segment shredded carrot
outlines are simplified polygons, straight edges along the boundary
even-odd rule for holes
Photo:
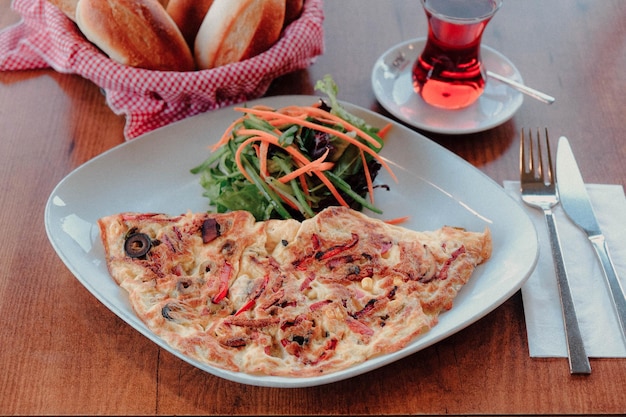
[[[368,191],[370,197],[370,201],[373,205],[374,203],[374,189],[370,171],[363,151],[361,151],[360,154],[361,158],[367,185]]]
[[[280,189],[270,182],[267,182],[268,186],[280,197],[282,201],[286,203],[288,206],[297,211],[299,211],[299,207],[293,202],[289,196],[285,195],[285,193]]]
[[[295,117],[301,119],[305,119],[309,116],[308,113],[298,106],[289,106],[291,107],[287,107],[280,109],[280,113],[293,117]]]
[[[303,109],[307,111],[311,115],[319,118],[323,118],[327,122],[333,122],[344,127],[347,130],[356,132],[358,135],[377,148],[377,149],[381,147],[380,143],[370,135],[354,125],[347,121],[325,110],[319,108],[308,106],[304,106]]]
[[[310,191],[308,187],[308,184],[304,175],[301,175],[299,178],[302,189],[305,196],[310,196]]]
[[[272,117],[274,121],[278,119],[277,115],[284,118],[284,122],[288,122],[298,124],[316,130],[328,133],[337,136],[351,144],[366,152],[376,159],[389,173],[397,183],[397,178],[387,163],[376,152],[366,145],[346,134],[325,126],[306,121],[293,118],[289,116],[274,112],[257,111],[253,109],[245,108],[234,108],[236,110],[252,114],[261,117],[268,116]],[[356,127],[353,127],[355,132],[361,132],[365,135],[364,139],[369,138],[369,141],[379,147],[380,147],[380,143],[366,134]],[[317,110],[319,109],[312,108],[311,109]]]
[[[324,174],[324,173],[318,171],[314,171],[315,175],[319,178],[330,191],[333,196],[338,202],[341,206],[349,207],[348,203],[345,201],[336,188],[332,183]]]
[[[237,148],[235,156],[235,161],[237,166],[240,171],[244,176],[250,183],[254,183],[253,179],[249,176],[245,169],[241,160],[241,155],[246,146],[251,143],[258,141],[258,138],[253,137],[246,140]]]
[[[304,106],[294,105],[286,106],[277,110],[277,112],[288,114],[293,112],[294,113],[303,113],[303,109],[310,107],[319,109],[321,105],[321,102],[317,102],[312,105],[308,106]]]
[[[236,111],[252,114],[266,119],[270,119],[274,122],[283,119],[284,122],[299,124],[317,130],[323,131],[338,136],[351,142],[356,142],[362,145],[360,142],[356,141],[351,137],[330,127],[326,127],[321,125],[303,120],[278,112],[271,112],[258,110],[247,108],[235,108]],[[380,148],[380,143],[369,135],[360,129],[346,121],[328,112],[318,108],[305,106],[301,108],[309,113],[310,116],[323,117],[342,125],[345,129],[354,132],[375,147]]]
[[[272,107],[265,105],[256,105],[251,108],[253,108],[261,110],[273,111],[276,110]]]
[[[260,172],[261,178],[265,179],[265,178],[269,176],[269,173],[267,167],[267,158],[269,147],[269,143],[265,141],[262,141],[260,145],[259,154],[260,168]]]
[[[393,124],[389,123],[382,128],[378,131],[378,136],[384,139],[389,131],[391,130]]]
[[[252,148],[253,148],[256,154],[257,158],[260,158],[260,146],[256,144],[252,144]]]
[[[294,202],[293,197],[280,188],[279,184],[286,184],[293,180],[298,180],[304,195],[311,196],[307,176],[314,175],[323,183],[340,205],[349,206],[331,180],[324,172],[333,168],[334,163],[326,160],[329,154],[330,148],[320,157],[312,161],[294,145],[284,146],[279,140],[281,128],[296,125],[327,133],[343,140],[359,149],[361,159],[371,203],[374,204],[374,188],[372,176],[368,166],[366,154],[370,155],[382,165],[397,183],[397,178],[384,158],[375,151],[382,147],[380,140],[368,134],[361,129],[347,121],[321,108],[318,104],[311,106],[291,106],[276,110],[266,106],[238,107],[234,109],[245,114],[233,122],[226,130],[217,143],[212,146],[213,151],[225,145],[236,135],[249,136],[236,146],[235,162],[239,170],[249,182],[254,182],[244,167],[243,154],[248,145],[252,144],[259,162],[259,176],[265,180],[269,178],[268,157],[270,145],[279,147],[289,154],[297,168],[279,178],[266,181],[270,188],[292,209],[297,210],[299,202]],[[274,132],[247,128],[242,125],[246,119],[255,116],[274,127]],[[378,138],[384,138],[392,126],[391,122],[378,131]],[[408,217],[386,221],[390,224],[397,224],[406,221]],[[327,125],[340,125],[347,133],[341,132]],[[312,203],[307,197],[308,204],[310,207]],[[315,122],[306,119],[313,118]]]
[[[263,134],[255,137],[254,136],[245,140],[238,148],[235,156],[235,160],[238,167],[245,177],[251,182],[253,182],[251,178],[245,172],[241,159],[241,154],[244,148],[250,143],[261,140],[266,140],[271,143],[279,146],[277,138],[270,134],[265,134],[267,132],[257,131],[253,129],[242,129],[244,134],[246,133],[255,132]],[[349,206],[329,179],[320,171],[314,171],[314,174],[321,180],[338,202],[339,204],[347,207]],[[298,159],[302,159],[306,162],[309,162],[304,155],[301,154],[298,150],[293,147],[285,147],[284,149]]]
[[[384,222],[391,225],[395,225],[403,223],[409,220],[410,216],[403,216],[405,217],[400,217],[392,219],[386,220]]]
[[[219,148],[224,145],[230,140],[232,136],[232,132],[238,123],[239,125],[243,119],[244,118],[239,118],[233,122],[225,131],[224,133],[218,141],[211,147],[211,151],[215,151]]]
[[[286,183],[293,179],[298,177],[303,174],[310,173],[315,170],[320,171],[331,169],[335,164],[331,162],[324,162],[329,153],[330,149],[328,147],[324,154],[319,158],[309,163],[304,165],[288,174],[278,179],[282,183]]]
[[[307,157],[300,152],[296,147],[292,146],[282,147],[280,144],[277,137],[273,135],[263,131],[254,129],[241,129],[237,132],[244,135],[256,135],[256,140],[262,140],[266,141],[270,144],[274,145],[279,146],[286,151],[296,159],[296,161],[306,164],[310,162]]]
[[[277,138],[271,134],[263,131],[252,129],[240,129],[239,133],[244,134],[255,135],[257,136],[252,136],[241,143],[237,149],[235,156],[235,160],[237,165],[240,170],[249,181],[252,182],[243,169],[243,166],[241,160],[241,155],[245,147],[249,144],[254,142],[258,142],[280,146]],[[296,161],[304,165],[310,165],[311,163],[295,146],[282,147],[287,152],[294,157]],[[260,166],[267,165],[267,153],[260,152],[259,156],[264,158],[266,162],[260,161]],[[325,169],[329,169],[324,164]]]

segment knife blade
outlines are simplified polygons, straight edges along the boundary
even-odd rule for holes
[[[611,294],[612,301],[619,323],[623,338],[626,342],[626,293],[619,280],[608,247],[597,220],[579,169],[567,138],[563,136],[559,138],[557,151],[556,164],[557,187],[561,204],[568,217],[580,228],[585,232],[594,249],[600,261],[605,279]]]

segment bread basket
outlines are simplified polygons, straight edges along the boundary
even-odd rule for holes
[[[301,16],[285,28],[278,42],[265,52],[246,60],[212,69],[187,72],[157,71],[128,67],[112,61],[82,35],[76,25],[47,0],[14,0],[11,7],[22,16],[21,21],[0,33],[0,71],[51,68],[61,73],[76,74],[90,80],[100,87],[105,94],[107,103],[114,113],[126,116],[124,135],[127,140],[170,123],[190,116],[259,97],[266,92],[272,80],[287,73],[308,67],[318,55],[324,53],[322,0],[306,0]]]

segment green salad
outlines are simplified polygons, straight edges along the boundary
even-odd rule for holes
[[[337,100],[338,87],[329,75],[316,83],[315,89],[326,94],[328,98],[308,106],[290,106],[278,109],[261,106],[235,108],[243,115],[234,121],[214,147],[209,157],[200,165],[191,169],[191,173],[201,175],[200,182],[211,205],[220,213],[238,210],[248,210],[258,220],[294,218],[300,220],[313,217],[316,213],[329,206],[341,205],[360,210],[364,207],[381,214],[373,201],[374,180],[382,166],[393,176],[390,168],[378,154],[384,146],[382,137],[384,132],[345,110]]]

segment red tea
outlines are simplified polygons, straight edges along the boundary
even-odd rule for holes
[[[424,50],[413,66],[413,86],[426,102],[434,106],[449,109],[456,109],[466,107],[478,99],[484,90],[485,78],[480,57],[481,38],[485,27],[500,5],[502,0],[423,0],[429,28],[428,37]]]

